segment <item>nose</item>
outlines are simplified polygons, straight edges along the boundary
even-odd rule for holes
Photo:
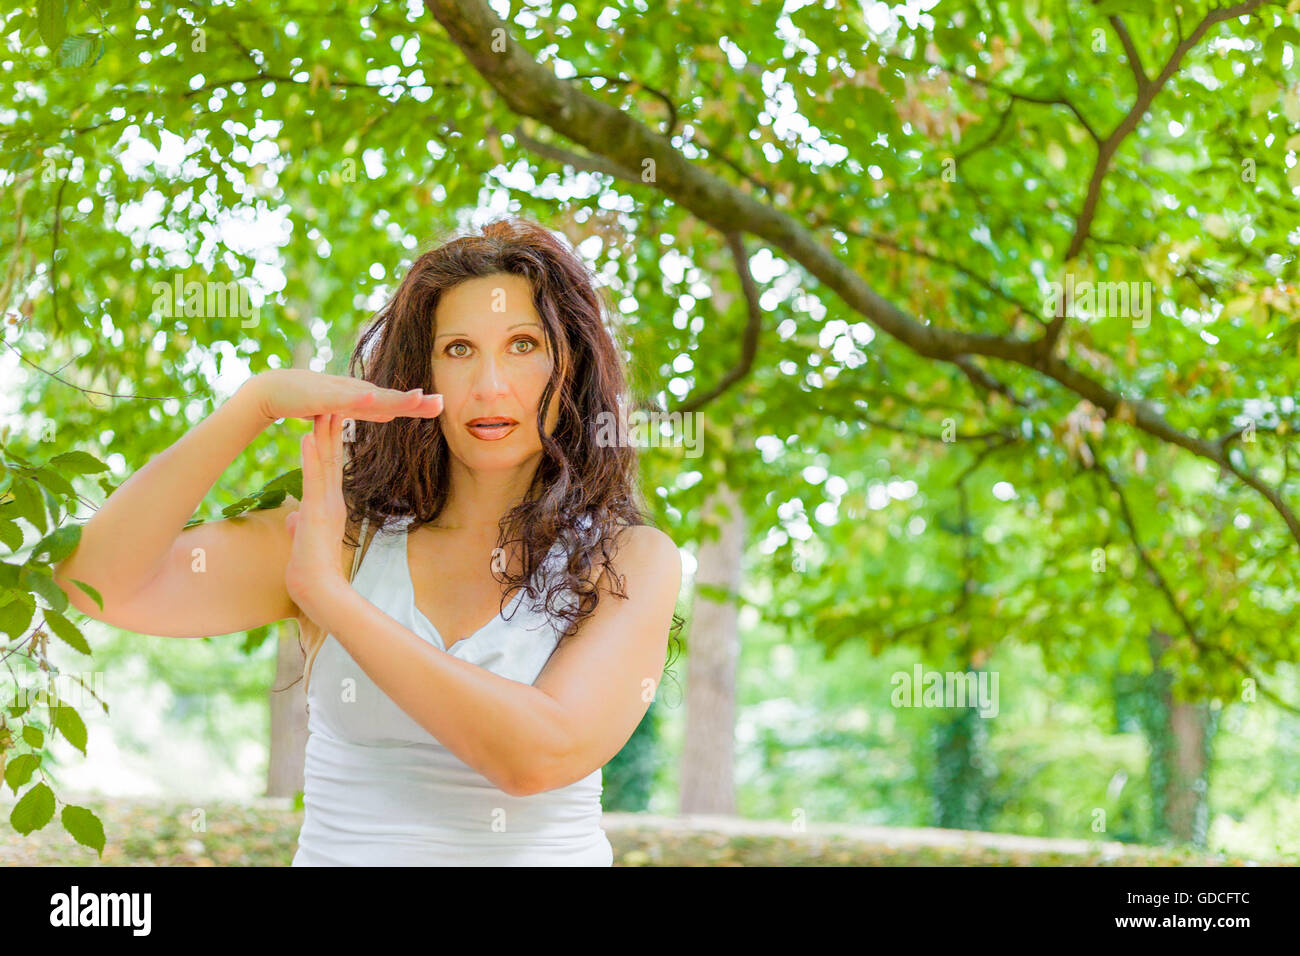
[[[475,370],[473,384],[474,398],[479,401],[487,402],[507,394],[507,384],[503,368],[489,355],[478,361]]]

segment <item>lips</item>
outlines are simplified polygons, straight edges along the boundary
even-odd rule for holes
[[[511,418],[500,416],[492,416],[472,419],[466,426],[470,433],[481,440],[492,441],[503,438],[517,427],[518,422]]]

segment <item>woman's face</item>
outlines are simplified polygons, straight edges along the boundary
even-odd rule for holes
[[[443,394],[442,429],[452,454],[473,470],[516,467],[542,450],[536,424],[537,410],[553,364],[541,319],[533,304],[531,283],[522,276],[505,273],[467,280],[443,293],[436,309],[432,363],[433,392]],[[545,421],[546,433],[550,436],[558,420],[559,390],[549,404]],[[501,427],[486,427],[471,425],[476,419],[504,418],[515,422]]]

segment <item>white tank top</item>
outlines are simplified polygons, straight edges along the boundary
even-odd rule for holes
[[[613,866],[613,851],[601,824],[602,769],[566,787],[522,797],[508,795],[445,748],[376,686],[334,637],[327,635],[314,660],[308,691],[308,738],[305,757],[304,818],[291,866]],[[557,645],[560,634],[521,589],[489,625],[447,649],[433,624],[416,608],[406,549],[409,516],[377,534],[363,558],[357,548],[351,579],[357,591],[408,629],[453,656],[525,684],[533,684]],[[538,577],[544,582],[564,553],[559,541],[540,567]]]

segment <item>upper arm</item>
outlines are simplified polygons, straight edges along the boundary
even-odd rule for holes
[[[596,610],[571,636],[562,640],[533,686],[550,696],[558,705],[568,746],[565,754],[550,757],[524,789],[528,793],[558,788],[582,779],[612,759],[628,741],[649,708],[663,673],[669,632],[682,578],[682,565],[676,545],[666,534],[650,526],[636,526],[625,529],[614,561],[628,598],[622,599],[603,590]]]
[[[103,610],[76,585],[56,572],[56,581],[64,588],[73,606],[90,617],[136,633],[170,637],[206,637],[238,632],[297,616],[300,611],[287,592],[284,577],[293,544],[284,523],[287,515],[297,510],[301,503],[290,495],[278,508],[249,511],[231,518],[206,522],[179,532],[154,577],[130,597],[113,599],[105,594]],[[340,562],[347,561],[347,546],[342,546]]]

